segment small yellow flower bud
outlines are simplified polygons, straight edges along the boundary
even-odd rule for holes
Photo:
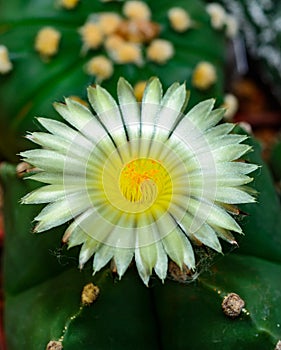
[[[69,10],[74,9],[77,5],[79,1],[80,0],[60,0],[59,3],[60,6],[65,8]]]
[[[124,6],[123,9],[123,14],[127,17],[131,19],[138,19],[138,20],[142,19],[149,20],[151,16],[151,11],[147,4],[141,1],[127,1]]]
[[[179,7],[172,7],[168,12],[168,16],[170,23],[171,27],[176,31],[179,32],[183,32],[190,28],[192,26],[192,22],[190,17],[188,13],[183,9]]]
[[[174,54],[174,48],[171,42],[168,41],[163,39],[156,39],[151,42],[151,43],[147,49],[147,58],[150,60],[160,64],[165,64],[168,60],[172,58]]]
[[[111,61],[106,57],[102,55],[92,58],[86,65],[86,70],[87,74],[91,75],[95,75],[98,81],[101,81],[107,79],[111,77],[113,73],[113,66]]]
[[[98,24],[101,30],[105,35],[109,35],[115,32],[120,24],[122,20],[120,16],[118,14],[112,13],[104,13],[98,16]]]
[[[110,51],[111,50],[116,50],[125,42],[123,38],[118,35],[114,34],[112,34],[107,37],[104,44],[106,49],[106,50]]]
[[[135,84],[134,89],[134,93],[136,97],[137,101],[141,101],[143,96],[144,91],[146,86],[146,81],[139,81],[139,82]]]
[[[79,29],[79,32],[81,35],[84,46],[87,49],[96,49],[102,44],[103,38],[103,34],[101,29],[100,26],[92,22],[89,22]]]
[[[192,83],[194,87],[201,90],[205,90],[209,88],[216,82],[217,78],[217,76],[215,68],[211,63],[202,61],[203,62],[198,63],[193,73],[192,79]]]
[[[237,97],[232,94],[226,94],[224,98],[224,102],[222,106],[222,107],[226,108],[226,111],[224,117],[225,120],[230,121],[232,120],[238,109],[238,101]]]
[[[143,61],[142,59],[142,55],[141,51],[140,46],[134,43],[132,43],[124,41],[124,42],[119,45],[114,49],[113,50],[109,50],[109,54],[114,61],[120,64],[133,63],[138,64],[136,65],[141,65]]]
[[[9,58],[9,53],[7,47],[3,45],[0,45],[0,74],[5,74],[11,71],[13,66]]]
[[[210,17],[213,28],[218,29],[222,29],[225,24],[226,13],[224,9],[220,4],[216,3],[211,3],[206,6],[206,10]]]
[[[53,56],[57,53],[61,36],[60,32],[57,30],[51,27],[43,27],[37,34],[35,41],[35,50],[39,52],[43,57],[49,57]]]

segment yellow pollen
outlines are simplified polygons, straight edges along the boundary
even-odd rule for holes
[[[126,199],[132,202],[139,202],[143,203],[152,204],[158,196],[165,188],[168,182],[170,185],[170,179],[168,174],[165,168],[161,164],[161,163],[152,159],[141,158],[132,161],[125,165],[121,172],[119,182],[120,188],[123,195]]]
[[[61,36],[60,32],[55,29],[51,27],[43,27],[37,34],[35,41],[35,48],[42,56],[46,57],[50,57],[56,54],[58,50],[60,40]]]

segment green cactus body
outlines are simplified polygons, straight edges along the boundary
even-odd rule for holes
[[[57,250],[61,233],[59,229],[49,233],[35,236],[30,233],[30,223],[37,209],[33,206],[21,206],[18,202],[20,197],[35,185],[16,177],[14,167],[7,165],[1,166],[1,176],[5,191],[5,212],[6,230],[5,271],[6,307],[5,320],[8,346],[10,350],[21,348],[44,349],[50,340],[61,340],[64,349],[122,349],[126,348],[147,349],[200,349],[204,347],[211,349],[233,349],[238,346],[242,349],[273,348],[281,336],[280,323],[280,303],[281,297],[279,276],[281,272],[280,235],[280,206],[265,164],[256,175],[256,187],[259,192],[260,201],[256,206],[247,205],[242,209],[250,215],[242,220],[241,224],[246,235],[240,239],[238,252],[219,258],[207,271],[203,270],[195,283],[183,283],[167,280],[164,285],[153,279],[149,288],[145,287],[138,277],[134,267],[130,268],[120,282],[107,267],[92,278],[90,266],[86,265],[80,273],[77,269],[77,255],[75,251]],[[223,314],[221,307],[223,297],[231,292],[238,293],[245,302],[245,309],[237,319],[230,319]],[[91,281],[100,288],[100,296],[93,304],[81,307],[80,297],[83,286]],[[258,146],[255,143],[255,152],[250,155],[249,161],[261,164]],[[261,216],[265,220],[257,221]]]

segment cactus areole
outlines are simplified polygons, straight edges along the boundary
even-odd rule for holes
[[[98,85],[88,89],[88,99],[95,113],[70,97],[63,103],[55,103],[55,107],[66,123],[44,118],[38,119],[47,132],[35,132],[26,136],[43,148],[21,152],[22,159],[32,165],[35,170],[29,178],[47,184],[22,198],[22,203],[48,203],[36,217],[35,232],[41,232],[72,220],[62,239],[71,247],[82,244],[79,259],[80,268],[93,256],[93,271],[98,271],[112,260],[120,278],[134,258],[141,280],[147,285],[153,270],[163,282],[167,275],[169,258],[181,269],[188,267],[191,271],[195,269],[194,245],[205,245],[220,253],[221,247],[218,237],[232,244],[237,243],[231,232],[243,233],[241,229],[230,213],[236,204],[255,202],[245,185],[253,179],[247,175],[258,167],[238,160],[252,148],[243,142],[248,136],[232,134],[234,124],[226,123],[218,124],[224,116],[224,109],[213,109],[215,100],[211,99],[201,102],[186,113],[185,108],[189,97],[184,84],[173,83],[163,95],[161,82],[153,77],[147,84],[140,104],[136,101],[132,87],[121,77],[117,86],[118,104],[106,90]]]

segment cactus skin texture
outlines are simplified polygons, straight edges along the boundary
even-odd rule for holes
[[[52,107],[52,102],[61,100],[65,97],[75,95],[83,98],[87,86],[95,82],[93,78],[84,73],[84,66],[93,56],[104,54],[104,50],[89,50],[86,55],[81,55],[82,43],[78,30],[86,21],[89,15],[95,12],[112,12],[121,13],[124,2],[120,1],[107,2],[95,1],[80,1],[74,10],[65,10],[55,5],[60,1],[48,0],[25,0],[0,1],[0,43],[8,48],[13,66],[12,72],[1,76],[0,91],[0,101],[1,105],[0,118],[0,157],[13,161],[17,161],[16,154],[26,148],[30,148],[30,144],[23,137],[27,130],[32,131],[37,128],[33,116],[52,115],[57,118]],[[114,74],[110,79],[103,82],[103,86],[113,94],[119,76],[125,77],[133,85],[141,80],[146,80],[153,76],[158,76],[162,82],[165,89],[175,81],[187,82],[187,86],[191,87],[192,72],[199,61],[208,61],[214,65],[217,73],[217,81],[211,88],[204,92],[194,89],[190,103],[190,107],[206,97],[217,97],[220,104],[223,91],[223,71],[225,56],[224,48],[225,34],[212,29],[209,17],[205,10],[203,2],[179,0],[175,4],[186,9],[195,23],[195,27],[184,33],[177,33],[171,29],[168,22],[167,13],[170,8],[175,5],[169,0],[161,0],[161,7],[157,2],[150,0],[146,3],[151,7],[152,20],[160,24],[162,28],[160,37],[173,43],[175,50],[175,56],[163,66],[149,61],[142,68],[133,64],[119,65],[114,65]],[[58,53],[48,61],[42,60],[34,48],[36,33],[45,26],[52,26],[61,33],[61,40]]]
[[[63,228],[38,235],[31,235],[31,219],[38,209],[33,206],[19,206],[19,198],[33,187],[30,181],[25,181],[16,177],[14,166],[3,164],[1,168],[1,178],[4,185],[5,195],[6,245],[4,262],[6,295],[5,325],[9,350],[27,348],[31,350],[44,349],[50,340],[58,340],[63,336],[63,349],[132,349],[203,349],[273,349],[281,336],[280,311],[281,293],[280,277],[281,271],[281,208],[266,165],[262,164],[258,145],[254,141],[254,152],[249,155],[249,161],[264,165],[256,173],[255,187],[259,193],[259,203],[255,205],[246,205],[241,209],[250,214],[242,219],[241,224],[246,236],[240,238],[239,247],[236,251],[219,258],[207,271],[201,273],[195,282],[187,284],[166,280],[164,285],[152,278],[149,289],[143,285],[132,266],[119,282],[108,268],[91,277],[91,266],[87,265],[80,273],[77,267],[77,256],[73,250],[58,249]],[[224,296],[232,292],[237,293],[245,302],[245,309],[237,319],[230,319],[223,314],[221,304]],[[80,309],[80,295],[84,285],[92,282],[100,288],[100,295],[94,303]]]

